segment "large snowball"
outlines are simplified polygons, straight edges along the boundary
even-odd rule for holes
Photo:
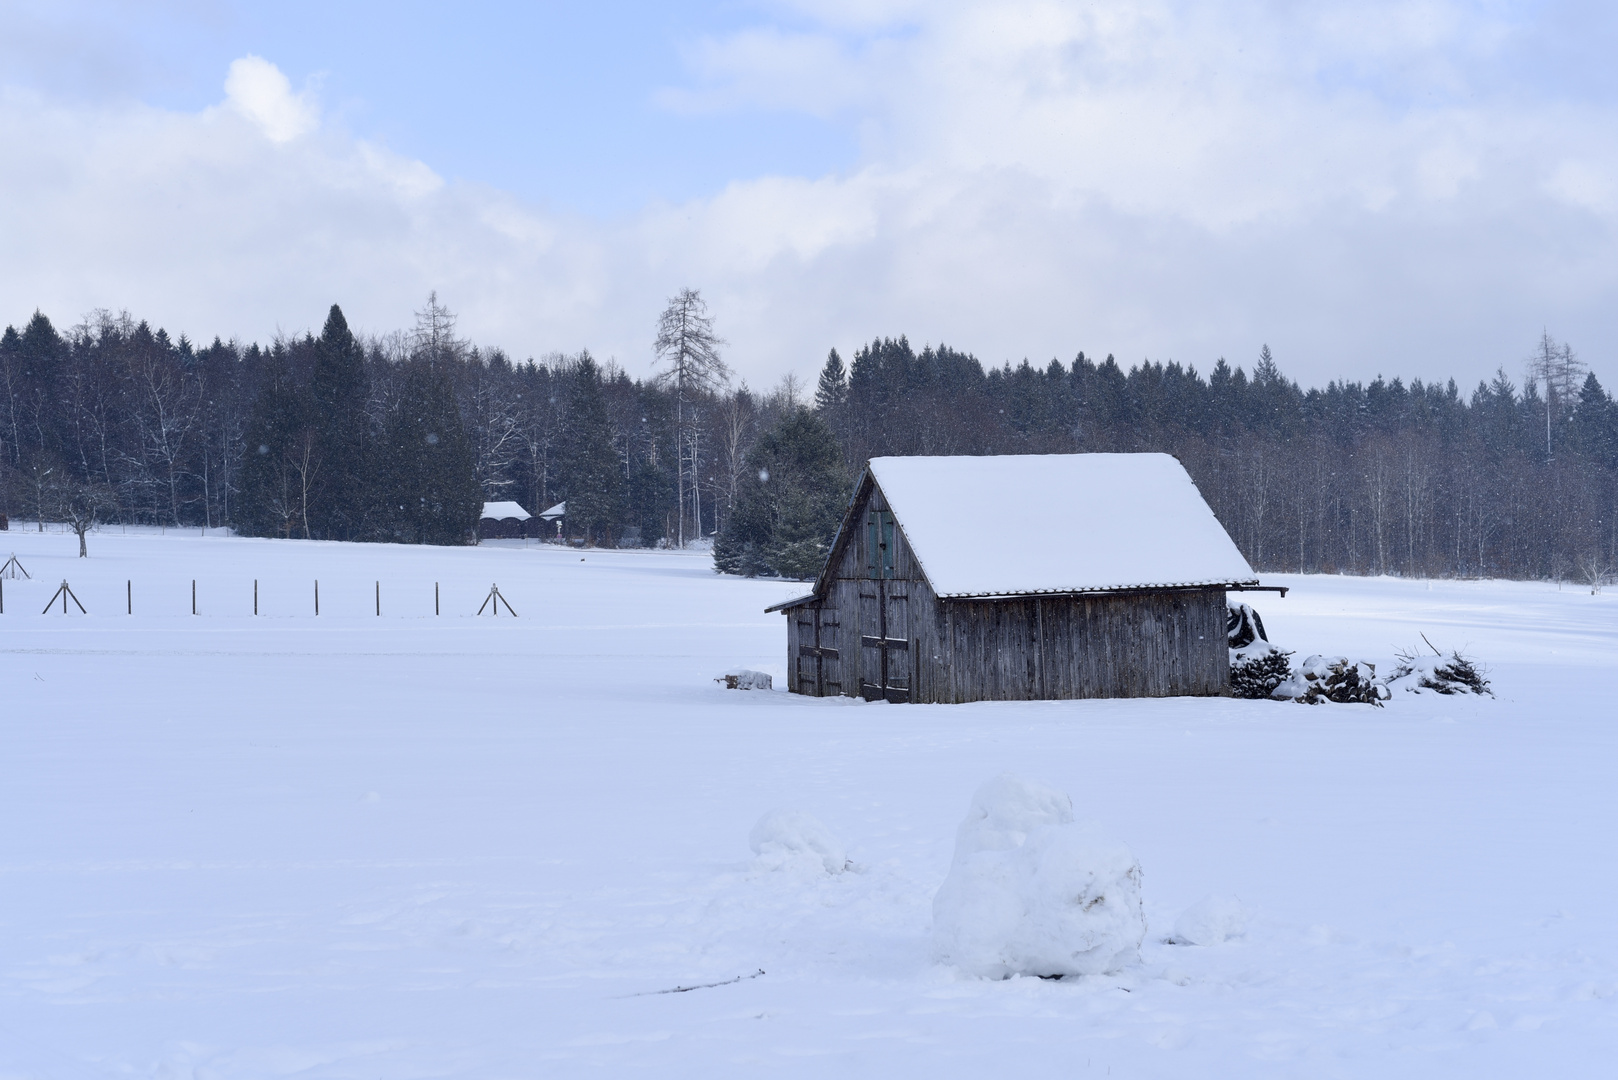
[[[801,811],[775,810],[764,815],[754,826],[750,835],[750,847],[757,857],[754,862],[760,869],[779,870],[804,870],[820,873],[841,873],[849,864],[842,846],[826,826],[817,819]]]
[[[1103,974],[1137,961],[1145,927],[1141,901],[1139,865],[1127,848],[1104,839],[1093,827],[1074,823],[1071,801],[1064,793],[1003,774],[979,789],[958,832],[952,868],[934,900],[934,947],[937,958],[971,974],[1000,979],[1015,974],[1050,976]]]

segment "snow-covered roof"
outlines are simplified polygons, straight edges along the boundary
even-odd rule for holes
[[[884,493],[913,554],[937,594],[946,597],[998,596],[1139,588],[1255,583],[1257,578],[1180,463],[1167,453],[1002,456],[882,457],[870,460],[870,472]]]
[[[521,505],[514,501],[484,502],[481,518],[487,519],[503,520],[507,519],[528,520],[531,516]]]
[[[556,504],[542,512],[540,516],[543,519],[549,521],[560,517],[564,517],[566,513],[566,502],[564,501]]]

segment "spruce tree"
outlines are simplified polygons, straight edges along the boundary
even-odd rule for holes
[[[566,522],[570,531],[575,531],[590,540],[605,540],[620,521],[624,511],[624,484],[604,396],[600,369],[586,351],[573,372],[567,400],[566,428],[560,454],[560,481],[567,505]]]
[[[386,497],[378,516],[386,538],[408,543],[453,545],[472,541],[482,509],[482,494],[476,480],[472,454],[458,410],[456,396],[445,365],[434,363],[431,355],[420,355],[406,362],[397,401],[385,427],[378,482]]]
[[[315,349],[312,394],[319,452],[322,462],[322,478],[311,513],[311,525],[316,536],[330,539],[353,540],[362,536],[372,494],[369,479],[372,469],[369,423],[365,408],[369,388],[362,348],[351,333],[339,305],[333,304]]]
[[[305,535],[303,510],[306,478],[312,482],[319,475],[319,462],[313,459],[312,404],[292,374],[286,351],[278,347],[267,355],[258,388],[245,425],[243,458],[237,481],[238,492],[232,516],[235,529],[243,535],[292,537]]]
[[[822,412],[831,412],[841,407],[847,400],[848,388],[845,367],[836,349],[832,348],[820,375],[815,396],[815,408]]]
[[[829,425],[818,413],[801,407],[786,414],[761,437],[748,456],[748,469],[735,507],[714,545],[716,571],[751,576],[762,573],[800,579],[812,578],[822,566],[846,505],[848,478],[840,449]]]

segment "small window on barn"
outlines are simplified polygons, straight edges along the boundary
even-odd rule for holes
[[[895,528],[893,514],[885,511],[872,511],[868,519],[868,539],[867,548],[868,576],[872,579],[892,579],[894,575],[894,556]]]

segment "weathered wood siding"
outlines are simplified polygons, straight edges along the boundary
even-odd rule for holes
[[[1211,696],[1228,694],[1229,677],[1224,590],[1205,589],[983,601],[944,601],[942,614],[952,677],[948,694],[928,699],[943,701],[1065,699],[1106,697]]]
[[[853,505],[821,598],[788,610],[789,690],[814,696],[843,695],[911,702],[949,702],[1228,694],[1229,679],[1224,590],[1209,589],[986,600],[938,600],[915,561],[900,526],[894,529],[892,577],[871,578],[869,514],[889,509],[879,488],[868,483]]]

